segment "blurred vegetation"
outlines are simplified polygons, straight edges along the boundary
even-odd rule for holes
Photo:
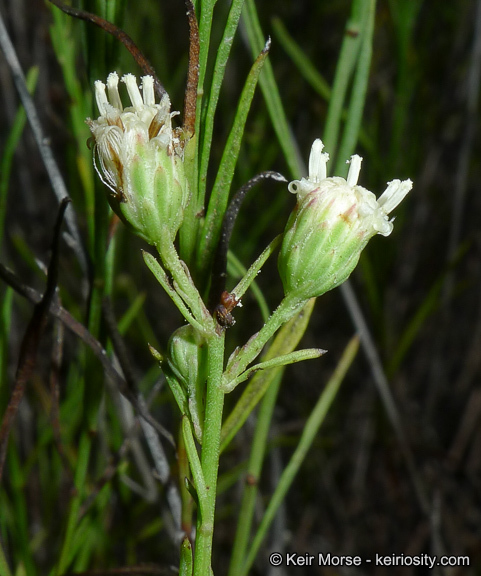
[[[414,459],[415,471],[426,491],[430,511],[421,510],[395,431],[374,385],[372,363],[359,353],[288,496],[252,574],[269,574],[267,556],[272,550],[373,556],[377,554],[433,554],[470,555],[471,568],[454,569],[453,574],[476,574],[481,570],[481,353],[481,234],[479,107],[481,1],[437,2],[430,0],[379,0],[376,10],[372,62],[356,152],[364,158],[360,184],[380,195],[389,180],[411,178],[415,188],[397,213],[392,237],[372,240],[351,280],[384,366]],[[46,575],[60,559],[73,508],[81,515],[71,547],[76,572],[150,564],[167,568],[179,562],[165,523],[165,488],[149,480],[152,464],[138,435],[132,410],[108,386],[100,363],[77,337],[50,318],[12,432],[0,494],[0,535],[7,558],[18,574]],[[42,124],[67,185],[90,264],[84,271],[65,241],[60,245],[59,290],[55,298],[111,352],[108,330],[101,316],[101,297],[108,294],[139,386],[157,420],[170,431],[179,429],[176,408],[145,343],[161,351],[181,319],[140,258],[142,243],[119,225],[112,240],[104,193],[92,168],[85,117],[93,116],[91,84],[111,71],[140,73],[129,54],[100,31],[64,15],[39,0],[2,0],[0,8],[25,73],[31,69],[31,87]],[[232,191],[263,170],[277,170],[293,179],[297,158],[307,159],[313,139],[324,136],[329,102],[351,2],[264,0],[256,3],[263,33],[273,38],[269,59],[298,153],[287,162],[259,89],[248,118]],[[43,293],[58,205],[22,110],[4,57],[0,58],[1,89],[0,174],[0,260],[26,284]],[[261,479],[258,511],[263,511],[323,386],[327,382],[355,328],[339,289],[319,299],[302,344],[330,350],[321,360],[289,367],[283,380],[269,443],[268,466]],[[91,0],[84,8],[119,22],[149,58],[171,97],[174,109],[181,109],[187,68],[188,30],[183,1],[114,2],[119,12],[109,15],[109,1]],[[295,200],[282,186],[268,182],[252,191],[242,208],[231,243],[237,256],[246,267],[283,227]],[[222,458],[213,573],[226,573],[234,537],[240,486],[254,428],[249,420]],[[2,282],[0,288],[0,413],[4,413],[10,397],[23,337],[32,314],[32,305]],[[235,40],[217,110],[208,189],[212,186],[244,82],[253,60],[244,22]],[[250,336],[263,320],[253,296],[246,296],[229,336],[232,346]],[[273,258],[257,280],[271,310],[278,304],[283,291]],[[212,57],[221,38],[229,2],[217,1],[211,44]],[[330,148],[330,170],[346,160],[342,152]],[[51,424],[56,393],[59,397],[59,427]],[[396,574],[396,570],[377,567],[357,573]],[[167,448],[174,479],[177,470],[174,449]],[[311,566],[309,573],[329,574],[327,570]],[[104,66],[88,68],[86,62],[104,62]]]

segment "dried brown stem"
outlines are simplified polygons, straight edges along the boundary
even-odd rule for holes
[[[55,225],[52,247],[52,256],[48,269],[46,290],[43,296],[36,305],[21,345],[20,353],[13,391],[2,421],[0,432],[0,483],[2,478],[10,432],[19,406],[24,395],[26,384],[34,369],[39,345],[47,323],[50,307],[54,299],[58,277],[58,269],[60,234],[63,218],[70,199],[64,198],[60,205]]]
[[[189,22],[189,63],[184,105],[184,112],[183,129],[187,136],[192,136],[195,130],[197,95],[199,76],[199,56],[200,50],[198,25],[193,4],[191,0],[186,0],[187,15]]]

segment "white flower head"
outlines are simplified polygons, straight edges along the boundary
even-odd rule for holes
[[[379,199],[371,192],[358,184],[362,161],[359,155],[351,156],[347,178],[327,177],[328,154],[322,152],[324,143],[318,138],[312,145],[309,161],[309,177],[291,182],[288,187],[290,192],[297,194],[297,203],[287,223],[278,262],[279,270],[286,294],[292,293],[303,299],[318,296],[344,282],[355,268],[361,253],[370,239],[376,234],[387,236],[392,232],[393,224],[389,217],[390,212],[400,203],[412,187],[412,181],[392,180]]]
[[[152,76],[144,76],[139,87],[135,75],[125,74],[120,81],[125,85],[130,102],[130,106],[123,106],[119,91],[119,75],[113,71],[108,77],[106,84],[100,81],[95,81],[95,97],[100,116],[95,120],[87,119],[94,141],[94,165],[102,181],[112,192],[108,199],[114,211],[140,235],[153,244],[166,226],[174,237],[182,221],[183,211],[188,201],[188,188],[184,174],[183,158],[185,145],[182,128],[172,129],[172,118],[179,112],[172,112],[169,96],[165,92],[159,103],[155,103],[154,82]]]
[[[170,99],[166,92],[159,103],[155,104],[154,83],[152,76],[143,76],[142,81],[142,95],[133,74],[125,74],[120,81],[125,84],[132,106],[123,107],[119,92],[119,78],[117,72],[111,72],[108,77],[106,85],[99,80],[95,82],[95,98],[100,114],[97,120],[86,119],[96,143],[100,163],[102,180],[116,193],[123,189],[122,168],[133,156],[139,143],[147,144],[154,149],[159,148],[183,158],[183,143],[179,137],[181,131],[172,129],[171,119],[180,113],[170,111]]]

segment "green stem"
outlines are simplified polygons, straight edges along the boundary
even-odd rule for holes
[[[247,551],[258,490],[258,484],[264,459],[272,416],[276,402],[282,378],[283,372],[279,371],[275,379],[271,384],[265,395],[259,411],[247,472],[245,485],[239,514],[239,518],[230,565],[228,576],[239,576],[245,559],[247,555]]]
[[[171,274],[175,283],[174,287],[179,294],[190,308],[193,314],[195,319],[203,325],[207,334],[214,334],[214,327],[212,319],[186,267],[180,259],[173,243],[169,240],[166,242],[160,243],[157,248],[165,267]]]
[[[185,484],[185,480],[189,481],[191,478],[187,453],[182,430],[181,428],[178,438],[178,446],[177,450],[179,474],[179,486],[182,503],[181,527],[185,534],[190,537],[192,531],[193,499]]]
[[[231,382],[238,377],[259,354],[268,341],[281,326],[287,322],[306,304],[306,300],[300,300],[295,296],[288,295],[282,301],[258,333],[254,336],[239,350],[234,353],[229,360],[223,379],[222,385],[223,389],[229,389]]]
[[[194,576],[209,576],[211,569],[212,546],[218,470],[220,451],[220,437],[222,421],[224,394],[220,388],[222,378],[225,336],[223,332],[220,336],[216,335],[208,339],[208,375],[202,453],[201,463],[206,487],[206,494],[200,506],[202,513],[198,515],[196,546],[194,564]]]

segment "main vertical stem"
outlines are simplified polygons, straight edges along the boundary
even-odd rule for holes
[[[206,497],[202,507],[203,514],[198,513],[194,566],[194,576],[209,576],[211,572],[212,544],[213,538],[215,505],[216,501],[216,491],[220,450],[220,437],[222,421],[224,394],[220,388],[223,369],[225,336],[223,332],[220,336],[216,334],[208,340],[208,374],[201,463],[207,491]]]

